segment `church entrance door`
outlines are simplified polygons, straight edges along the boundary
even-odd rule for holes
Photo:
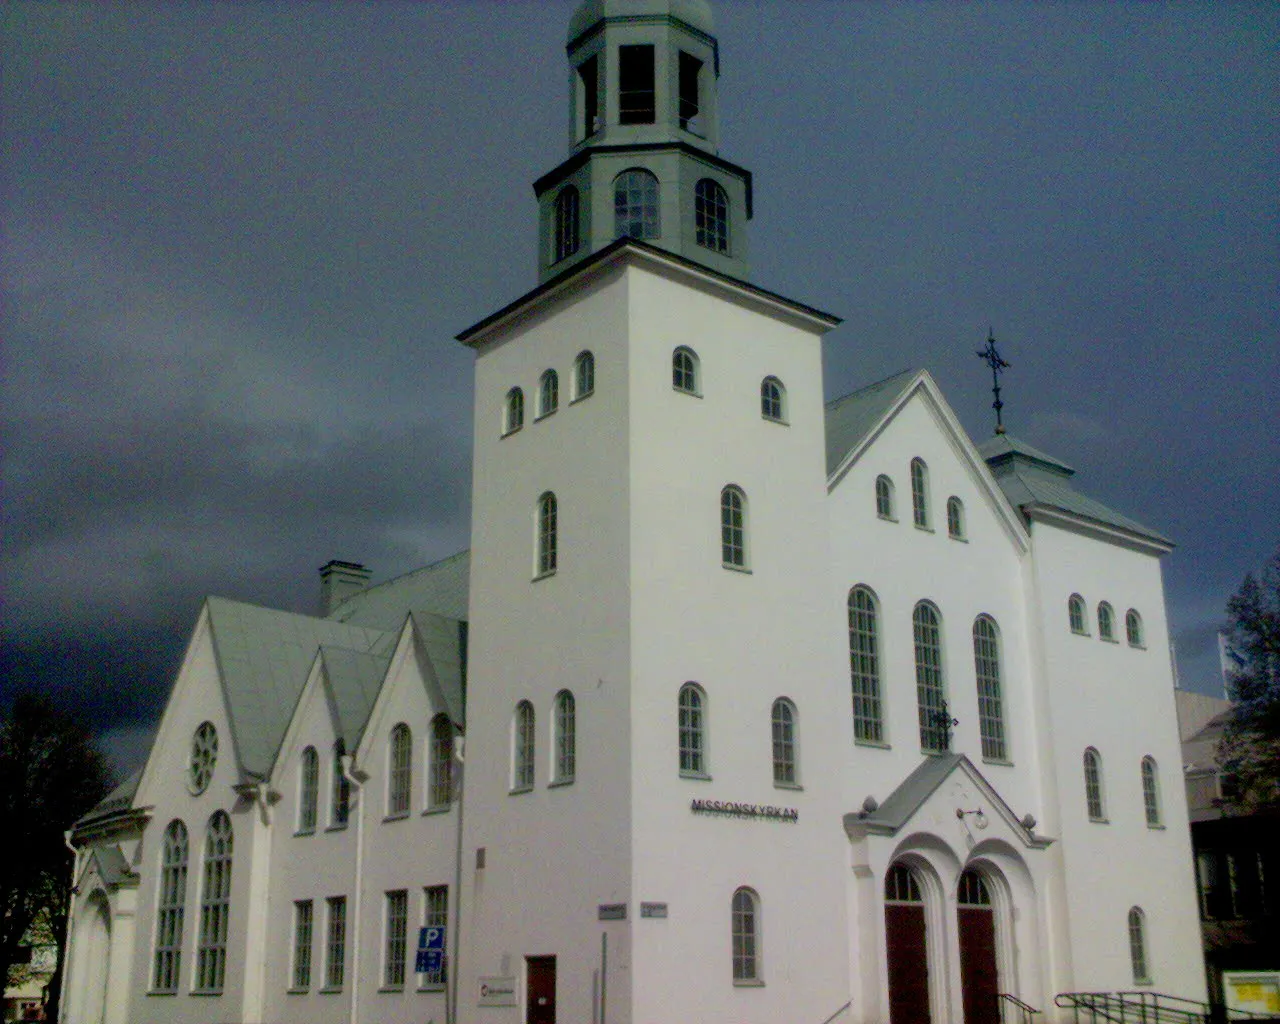
[[[930,1024],[926,917],[921,888],[915,874],[906,865],[894,864],[886,875],[885,898],[885,915],[890,1017],[891,1024]]]
[[[975,871],[967,871],[961,874],[957,906],[962,992],[965,1024],[1000,1024],[999,981],[996,948],[995,917],[988,888],[981,875]]]
[[[556,956],[532,956],[526,958],[527,978],[526,1024],[556,1024]]]

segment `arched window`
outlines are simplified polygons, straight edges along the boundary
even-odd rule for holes
[[[537,517],[537,544],[536,573],[540,577],[555,573],[557,566],[557,524],[558,512],[557,499],[553,493],[547,491],[539,498]]]
[[[660,226],[659,183],[657,177],[644,169],[630,169],[619,174],[614,181],[615,237],[629,237],[641,240],[659,238],[661,233]]]
[[[876,511],[878,518],[895,521],[894,502],[894,486],[891,479],[886,475],[881,474],[877,478],[875,484]]]
[[[1128,912],[1127,924],[1133,979],[1135,984],[1149,984],[1151,980],[1148,968],[1145,935],[1145,915],[1140,907],[1134,906]]]
[[[726,192],[715,180],[705,178],[698,181],[695,187],[696,244],[720,253],[728,254],[729,224],[729,205]]]
[[[201,895],[201,909],[197,953],[196,990],[203,992],[222,992],[225,983],[226,955],[231,893],[233,840],[232,824],[226,812],[219,810],[212,815],[207,826]]]
[[[527,701],[520,701],[516,706],[513,735],[513,759],[512,782],[513,791],[522,792],[533,788],[535,780],[535,716],[532,704]]]
[[[761,412],[764,419],[776,422],[785,422],[785,389],[781,382],[778,378],[770,376],[762,380],[760,392],[761,396]]]
[[[1134,609],[1128,609],[1125,619],[1127,641],[1130,646],[1140,648],[1145,646],[1142,620],[1140,614]]]
[[[556,197],[554,205],[554,261],[557,262],[577,252],[580,245],[579,218],[579,193],[576,187],[570,185],[563,188]]]
[[[390,816],[407,814],[410,806],[412,779],[412,738],[410,729],[403,723],[398,723],[391,730],[388,751],[388,781],[386,813]]]
[[[706,776],[707,762],[705,727],[706,701],[705,694],[699,686],[691,682],[683,685],[679,693],[678,714],[679,769],[681,775],[701,777]]]
[[[910,475],[912,491],[913,522],[915,526],[924,529],[930,528],[930,521],[928,495],[928,473],[926,464],[919,458],[914,458],[910,464]]]
[[[172,992],[177,990],[181,973],[181,960],[188,865],[188,833],[182,821],[174,819],[166,830],[163,843],[159,889],[157,899],[157,919],[154,958],[153,991]]]
[[[454,729],[446,713],[438,713],[432,719],[430,729],[430,750],[428,768],[428,809],[449,807],[452,797]]]
[[[939,615],[936,609],[928,602],[920,602],[913,612],[913,627],[918,705],[918,718],[921,748],[927,752],[943,752],[949,749],[951,725],[946,705],[942,665],[942,652]]]
[[[505,435],[518,430],[522,427],[524,416],[524,398],[522,390],[518,387],[513,387],[507,393],[504,405],[504,414],[503,429]]]
[[[884,896],[886,903],[907,904],[923,904],[922,891],[914,872],[904,864],[894,863],[886,874]]]
[[[1068,601],[1069,623],[1072,634],[1087,635],[1086,612],[1085,600],[1078,594],[1072,594]]]
[[[955,496],[951,496],[947,502],[947,514],[948,534],[951,539],[965,539],[964,510],[962,500]]]
[[[315,747],[309,746],[303,750],[300,761],[298,813],[297,829],[299,833],[310,833],[316,829],[319,789],[319,760]]]
[[[1091,821],[1106,822],[1102,777],[1101,756],[1095,748],[1090,747],[1084,752],[1083,761],[1087,815]]]
[[[856,741],[879,743],[883,741],[883,729],[879,669],[877,611],[874,597],[866,586],[857,586],[851,590],[848,599],[848,620],[853,716]]]
[[[1159,827],[1161,823],[1161,816],[1156,761],[1149,755],[1143,758],[1141,764],[1141,775],[1143,798],[1146,823],[1149,827]]]
[[[736,984],[761,982],[761,937],[759,896],[752,890],[743,886],[734,892],[732,900],[732,954],[733,980]]]
[[[743,568],[747,567],[746,528],[746,497],[742,490],[734,486],[728,486],[721,491],[721,518],[722,562],[726,567]]]
[[[548,369],[542,375],[540,379],[538,397],[538,414],[539,418],[545,417],[556,411],[558,407],[558,375],[554,369]]]
[[[576,700],[569,690],[563,690],[556,696],[554,726],[554,782],[562,784],[571,782],[575,779],[576,765]]]
[[[344,773],[342,760],[344,751],[341,741],[334,744],[332,762],[332,782],[330,823],[332,827],[344,827],[348,824],[350,805],[350,784]]]
[[[1099,639],[1106,641],[1114,641],[1114,614],[1112,608],[1108,602],[1103,601],[1097,607]]]
[[[672,374],[673,386],[675,390],[695,395],[699,393],[699,361],[697,355],[691,349],[682,346],[674,350],[672,360]]]
[[[583,351],[576,357],[574,365],[574,400],[581,399],[593,393],[595,378],[595,363],[593,354],[589,351]]]
[[[975,620],[973,630],[973,643],[978,701],[980,735],[983,758],[995,760],[1005,760],[1007,753],[1003,723],[998,630],[995,622],[990,616],[982,615]]]
[[[789,699],[779,698],[773,703],[771,721],[773,776],[775,785],[792,786],[798,784],[797,756],[797,714],[795,706]]]
[[[960,906],[979,907],[991,907],[991,897],[987,886],[981,874],[973,870],[967,870],[960,875],[957,896],[957,902]]]

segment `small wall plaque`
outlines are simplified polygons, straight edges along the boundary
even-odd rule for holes
[[[626,918],[627,905],[623,903],[617,904],[602,904],[598,906],[598,920],[622,920]]]
[[[668,914],[668,905],[664,902],[642,902],[640,911],[642,918],[667,918]]]

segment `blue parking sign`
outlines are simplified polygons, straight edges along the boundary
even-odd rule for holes
[[[438,949],[442,951],[445,947],[445,929],[441,927],[424,927],[420,929],[418,947],[419,951]]]

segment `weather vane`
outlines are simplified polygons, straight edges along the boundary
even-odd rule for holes
[[[1006,432],[1002,420],[1002,410],[1003,404],[1000,397],[999,376],[1002,370],[1009,368],[1010,364],[1003,359],[998,353],[992,329],[989,326],[989,334],[985,350],[977,350],[976,354],[990,366],[992,371],[994,400],[993,407],[996,413],[996,426],[995,433],[999,435]]]

